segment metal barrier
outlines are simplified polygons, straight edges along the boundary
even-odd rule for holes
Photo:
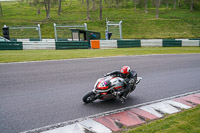
[[[118,29],[119,27],[119,31],[115,32],[113,35],[117,33],[118,32],[119,32],[120,38],[121,40],[122,38],[122,21],[121,21],[118,23],[110,21],[107,21],[106,19],[106,28],[107,26],[106,35],[106,40],[110,39],[109,38],[108,36],[110,36],[108,34],[113,31],[111,31],[111,27],[112,25],[115,30],[117,26]],[[117,39],[116,37],[115,39]]]
[[[41,33],[40,24],[39,24],[35,27],[9,27],[10,31],[11,30],[15,29],[13,30],[20,29],[34,29],[38,30],[39,38],[40,42],[42,40]],[[5,24],[5,26],[6,26],[6,25]]]
[[[55,36],[55,40],[58,41],[58,37],[57,30],[58,27],[67,28],[85,28],[86,31],[87,29],[87,25],[85,22],[84,25],[73,25],[59,26],[55,24],[57,23],[54,23],[54,28]]]

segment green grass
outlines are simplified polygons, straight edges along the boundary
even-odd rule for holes
[[[197,107],[180,113],[172,115],[167,116],[166,118],[154,121],[143,125],[128,131],[127,133],[164,133],[199,133],[200,131],[200,125],[199,127],[200,121],[200,106],[197,106]]]
[[[152,54],[175,54],[194,53],[200,53],[200,47],[163,47],[144,47],[140,48],[128,48],[108,49],[93,49],[73,50],[21,50],[23,51],[18,50],[0,51],[0,61],[1,63],[10,62],[17,62],[32,61],[51,60],[67,59],[82,58],[102,57],[117,56],[139,55]]]
[[[148,7],[148,14],[146,14],[142,8],[138,8],[135,12],[131,2],[125,7],[117,8],[113,5],[111,9],[107,5],[103,5],[103,20],[101,21],[98,20],[99,16],[98,6],[96,11],[90,10],[90,14],[91,20],[89,21],[86,20],[86,5],[82,5],[73,0],[71,5],[68,0],[68,3],[64,2],[62,4],[62,9],[61,16],[57,15],[58,5],[51,6],[50,19],[46,19],[44,6],[29,6],[29,3],[9,2],[2,2],[3,13],[4,17],[0,17],[0,27],[3,27],[3,25],[14,26],[36,26],[37,24],[41,24],[42,38],[54,38],[54,32],[53,23],[61,24],[62,25],[79,24],[88,23],[88,30],[92,30],[97,31],[101,33],[102,38],[105,38],[106,22],[105,21],[107,17],[111,21],[118,21],[123,20],[122,27],[123,34],[123,38],[127,39],[136,38],[196,38],[200,38],[200,10],[196,10],[192,12],[188,8],[173,10],[173,5],[168,9],[165,8],[165,6],[161,6],[160,10],[159,19],[155,19],[156,13],[156,9],[151,7],[151,3]],[[31,38],[38,37],[36,32],[34,36],[27,32],[23,34],[19,32],[20,33],[14,33],[20,38]],[[41,11],[41,15],[37,15],[37,10],[39,7]],[[0,36],[3,34],[0,32]],[[11,39],[13,36],[11,33]]]

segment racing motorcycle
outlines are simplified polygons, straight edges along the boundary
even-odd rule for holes
[[[115,93],[123,89],[125,89],[124,88],[126,84],[124,79],[119,77],[105,76],[107,77],[100,78],[97,80],[94,86],[94,89],[90,92],[86,94],[83,98],[83,102],[88,103],[90,103],[96,100],[96,99],[105,100],[118,99],[117,93]],[[137,77],[136,85],[131,88],[127,96],[132,92],[134,91],[136,86],[142,79],[142,77]]]

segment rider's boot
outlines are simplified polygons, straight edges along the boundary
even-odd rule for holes
[[[125,103],[126,99],[126,97],[122,96],[121,96],[119,100],[123,103]]]
[[[117,99],[119,99],[123,104],[126,100],[126,96],[123,95],[123,93],[118,91],[119,92],[115,92],[115,95]]]
[[[113,93],[115,94],[113,95],[115,95],[117,99],[121,99],[120,98],[121,93],[118,91]]]

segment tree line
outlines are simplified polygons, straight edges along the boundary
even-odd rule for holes
[[[44,6],[45,8],[46,14],[46,18],[49,19],[50,19],[50,10],[52,6],[58,6],[58,15],[61,15],[62,9],[62,5],[64,2],[67,3],[71,4],[72,2],[76,1],[76,3],[83,6],[85,5],[87,9],[87,20],[90,20],[90,10],[96,11],[98,7],[99,13],[99,20],[102,20],[102,16],[103,8],[134,8],[135,12],[137,9],[138,8],[144,8],[144,12],[147,13],[148,13],[148,8],[151,7],[156,8],[156,18],[159,18],[159,10],[160,6],[164,7],[168,9],[170,7],[169,6],[175,10],[176,10],[177,7],[181,8],[183,7],[188,8],[191,12],[195,10],[195,9],[199,9],[200,5],[200,0],[22,0],[19,2],[25,2],[29,3],[30,6],[39,6],[37,5]],[[0,4],[0,16],[3,16],[3,13],[1,3]],[[40,14],[40,10],[38,7],[37,12],[38,16]],[[89,7],[93,6],[92,7],[92,8]]]

